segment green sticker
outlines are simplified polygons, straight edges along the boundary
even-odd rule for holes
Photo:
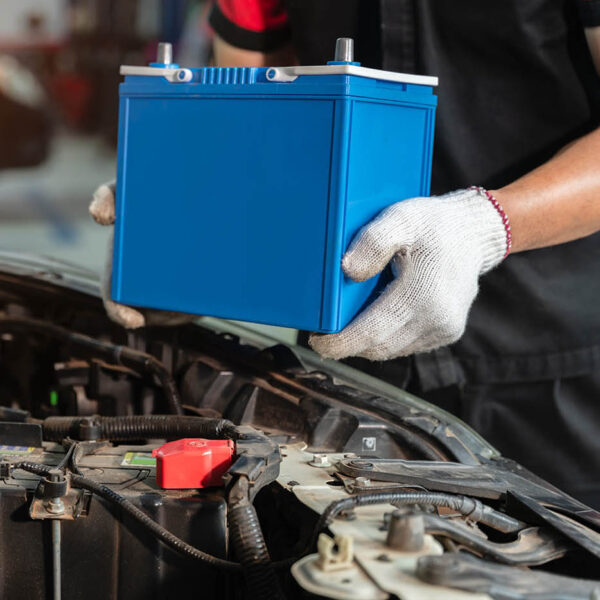
[[[132,466],[155,467],[156,465],[156,460],[151,453],[137,452],[127,452],[124,457],[121,466]]]

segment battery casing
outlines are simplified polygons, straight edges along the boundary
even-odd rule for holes
[[[112,292],[113,300],[130,305],[269,324],[321,332],[334,332],[344,328],[377,291],[381,276],[357,284],[342,274],[341,257],[358,230],[387,206],[405,198],[427,195],[429,190],[436,99],[431,86],[344,74],[301,75],[290,81],[269,81],[266,68],[214,68],[190,69],[191,81],[176,83],[164,77],[128,74],[120,87],[120,110],[116,216]]]
[[[61,530],[62,598],[92,600],[123,599],[166,600],[188,597],[199,589],[205,597],[230,597],[229,580],[219,571],[200,561],[191,562],[163,544],[130,516],[96,495],[85,494],[72,488],[73,493],[81,494],[79,518],[63,520]],[[155,466],[148,464],[153,446],[119,446],[105,448],[82,459],[79,465],[85,477],[111,487],[164,528],[200,550],[222,558],[227,558],[227,507],[223,489],[197,490],[162,490],[155,483]],[[0,580],[0,599],[47,600],[52,597],[52,564],[51,525],[48,520],[30,519],[29,510],[40,477],[15,469],[12,478],[0,481],[0,562],[2,569]],[[29,461],[55,465],[65,456],[62,445],[49,443],[24,457]],[[9,447],[3,446],[1,458],[10,459]]]

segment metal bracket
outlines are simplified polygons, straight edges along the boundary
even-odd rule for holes
[[[476,593],[479,598],[486,593],[496,598],[510,598],[516,600],[530,600],[542,598],[552,598],[558,600],[593,600],[600,597],[600,581],[585,580],[562,576],[540,570],[518,569],[509,566],[496,564],[492,562],[461,553],[448,553],[441,556],[429,556],[421,558],[417,570],[417,576],[423,581],[432,585],[448,587]]]
[[[573,546],[562,538],[555,535],[551,530],[537,527],[530,527],[519,532],[516,541],[500,543],[493,542],[482,536],[480,530],[467,527],[458,521],[454,521],[431,514],[424,514],[423,518],[426,532],[433,535],[447,537],[474,554],[489,558],[501,563],[517,566],[535,566],[543,564],[564,556]]]
[[[67,520],[74,520],[87,513],[87,508],[86,495],[83,490],[71,489],[61,499],[64,505],[64,511],[59,514],[53,513],[48,510],[47,504],[48,500],[43,498],[34,497],[31,503],[29,511],[30,518],[36,520],[52,519]],[[87,495],[88,500],[91,497]]]

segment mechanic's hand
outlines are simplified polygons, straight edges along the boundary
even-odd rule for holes
[[[482,189],[467,189],[436,197],[414,198],[397,203],[384,210],[377,218],[361,230],[353,241],[342,262],[344,272],[355,281],[364,281],[382,271],[391,260],[394,279],[374,302],[359,315],[341,333],[311,336],[310,343],[315,350],[325,357],[337,359],[356,355],[373,360],[384,360],[431,350],[454,342],[463,335],[469,310],[478,290],[478,277],[501,262],[507,251],[507,231],[504,218]]]
[[[105,308],[109,317],[114,321],[127,328],[133,329],[149,325],[177,325],[192,321],[197,318],[196,316],[173,312],[147,309],[138,309],[117,303],[110,299],[110,295],[112,276],[114,230],[110,234],[105,268],[101,280],[101,293]],[[102,225],[113,225],[115,221],[115,181],[100,185],[93,195],[92,201],[88,210],[96,222]]]

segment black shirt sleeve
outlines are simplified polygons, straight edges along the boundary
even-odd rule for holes
[[[600,26],[600,0],[577,0],[582,23],[584,27],[593,27]]]

